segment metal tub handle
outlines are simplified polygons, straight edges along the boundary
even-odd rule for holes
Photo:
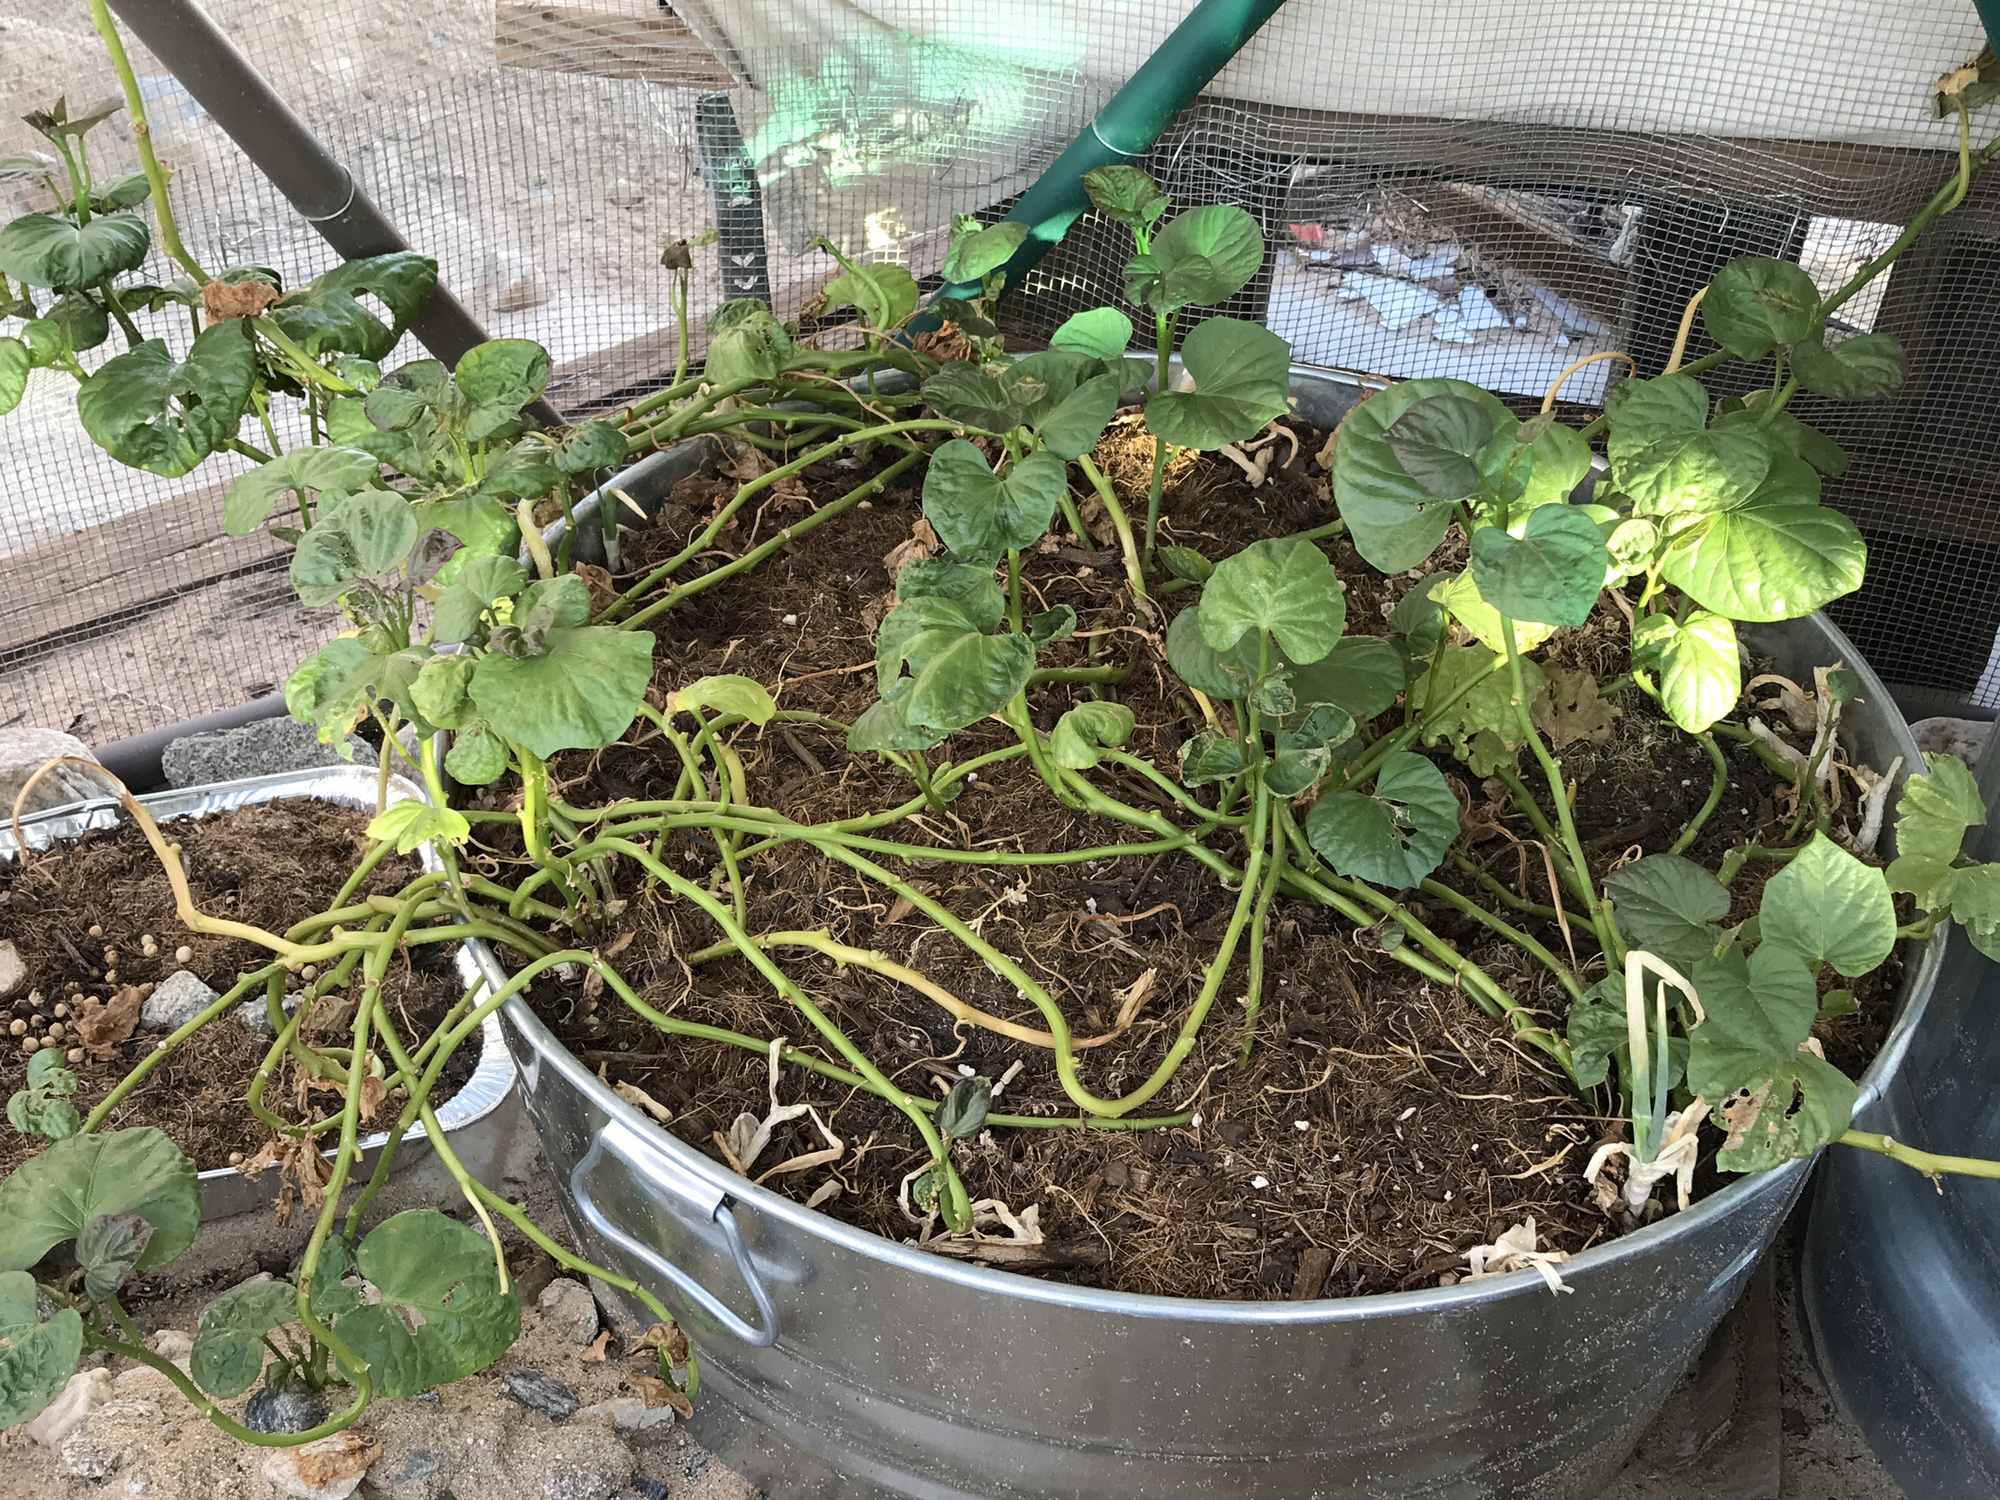
[[[780,1334],[773,1300],[759,1275],[731,1211],[727,1193],[703,1181],[649,1143],[625,1122],[610,1120],[569,1175],[570,1194],[581,1219],[591,1231],[670,1284],[736,1338],[754,1348],[772,1347]],[[607,1155],[626,1169],[635,1185],[665,1208],[668,1193],[693,1207],[720,1228],[739,1275],[755,1306],[756,1322],[746,1321],[686,1270],[614,1223],[589,1192],[589,1176]]]

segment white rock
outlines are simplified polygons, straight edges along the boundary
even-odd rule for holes
[[[183,1364],[192,1357],[194,1341],[191,1336],[177,1330],[167,1329],[155,1333],[147,1341],[149,1347],[157,1354],[175,1364]]]
[[[1951,717],[1935,717],[1917,721],[1910,726],[1918,745],[1927,752],[1952,755],[1971,763],[1976,762],[1992,733],[1993,726],[1990,722]],[[5,983],[0,981],[0,995],[5,993]]]
[[[64,1440],[82,1424],[90,1411],[110,1397],[114,1385],[109,1370],[99,1368],[75,1373],[54,1400],[23,1428],[28,1437],[51,1451],[60,1451]]]
[[[555,1278],[541,1293],[537,1303],[545,1324],[560,1336],[577,1346],[588,1346],[600,1330],[598,1310],[589,1288],[580,1282],[567,1278]]]
[[[0,941],[0,999],[8,998],[23,987],[27,978],[26,969],[12,941]]]
[[[675,1414],[671,1407],[648,1407],[642,1399],[635,1397],[615,1397],[580,1409],[574,1420],[608,1422],[614,1430],[631,1438],[645,1434],[662,1435],[674,1424]]]
[[[60,757],[77,757],[95,764],[96,758],[86,744],[72,735],[49,729],[21,728],[0,730],[0,810],[11,810],[23,785],[47,763]],[[36,783],[35,791],[20,809],[24,814],[111,794],[109,781],[80,766],[64,765],[54,767]]]
[[[382,1448],[350,1430],[292,1449],[279,1450],[266,1458],[260,1473],[277,1494],[299,1500],[345,1500],[357,1490],[369,1466],[380,1456]]]
[[[160,982],[142,1005],[141,1026],[148,1030],[171,1032],[190,1021],[216,1000],[218,993],[198,976],[185,969],[178,969]]]
[[[93,1437],[88,1430],[78,1430],[65,1439],[60,1450],[60,1460],[63,1470],[74,1477],[93,1483],[101,1483],[111,1478],[123,1464],[126,1455],[122,1448],[111,1446]]]

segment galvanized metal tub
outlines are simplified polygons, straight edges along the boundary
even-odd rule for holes
[[[272,801],[309,798],[348,808],[374,808],[377,790],[375,769],[356,766],[277,774],[158,793],[138,798],[158,822],[202,816]],[[510,1104],[516,1071],[496,1018],[489,1018],[481,1032],[476,1068],[464,1086],[437,1107],[437,1119],[470,1172],[484,1180],[497,1180],[499,1151],[504,1141],[503,1107]],[[92,830],[114,826],[124,817],[118,801],[107,797],[67,805],[22,818],[22,833],[30,849],[47,849]],[[278,1189],[278,1173],[251,1178],[224,1166],[198,1172],[203,1219],[210,1222],[270,1205]],[[406,1133],[392,1168],[392,1177],[432,1155],[421,1124]],[[479,943],[468,943],[460,948],[456,965],[468,986],[492,970],[492,960]],[[389,1137],[384,1131],[363,1137],[358,1174],[371,1171]],[[419,785],[399,776],[389,780],[390,801],[425,800]],[[18,850],[10,827],[0,818],[0,861],[12,862]]]
[[[1193,1301],[1090,1291],[950,1261],[859,1231],[747,1182],[659,1129],[584,1068],[518,999],[502,1013],[526,1101],[583,1251],[644,1282],[687,1316],[705,1360],[696,1432],[776,1499],[886,1495],[935,1500],[1084,1496],[1099,1500],[1348,1500],[1352,1497],[1583,1497],[1616,1471],[1749,1277],[1807,1180],[1807,1161],[1733,1183],[1689,1211],[1582,1254],[1563,1268],[1574,1294],[1554,1297],[1532,1272],[1424,1292],[1299,1303]],[[1845,660],[1863,682],[1847,717],[1851,751],[1867,765],[1922,764],[1887,691],[1835,628],[1819,617],[1751,631],[1753,646],[1805,681],[1812,667]],[[1862,1084],[1865,1110],[1895,1074],[1926,1008],[1942,944],[1912,950],[1897,1023]],[[1332,426],[1366,387],[1298,368],[1293,385],[1304,416]],[[702,453],[659,454],[611,482],[647,510]]]

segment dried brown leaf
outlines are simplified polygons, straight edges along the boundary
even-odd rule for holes
[[[912,525],[909,537],[883,555],[883,564],[892,579],[910,562],[928,559],[940,550],[940,541],[928,520],[919,517]]]
[[[77,1014],[74,1028],[79,1042],[92,1057],[106,1061],[115,1055],[117,1047],[131,1037],[138,1026],[144,998],[143,990],[136,986],[121,987],[108,1001],[85,999]]]
[[[204,311],[211,322],[258,317],[279,299],[280,293],[276,288],[263,281],[252,280],[239,282],[210,282],[202,287],[201,296]]]
[[[1548,693],[1533,704],[1533,716],[1557,748],[1579,742],[1602,742],[1610,738],[1619,711],[1615,705],[1600,697],[1597,678],[1588,671],[1559,667],[1545,668],[1548,685]]]
[[[636,1374],[630,1377],[648,1408],[670,1407],[683,1419],[693,1417],[693,1407],[687,1396],[669,1381],[653,1375]]]
[[[612,1336],[611,1330],[607,1329],[601,1331],[591,1345],[578,1356],[582,1362],[605,1362],[608,1357],[608,1346]]]

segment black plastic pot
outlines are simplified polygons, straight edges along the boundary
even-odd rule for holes
[[[1828,1387],[1883,1464],[1914,1500],[2000,1496],[2000,1183],[1952,1177],[1941,1188],[1897,1163],[1863,1151],[1826,1152],[1812,1201],[1800,1271],[1803,1310]],[[1955,931],[1949,941],[1925,1025],[1916,1033],[1904,1064],[1877,1099],[1857,1112],[1855,1124],[1928,1150],[2000,1159],[2000,1112],[1992,1095],[2000,1070],[2000,969]],[[1980,788],[1989,808],[2000,804],[2000,757],[1988,750],[1979,769]],[[2000,856],[2000,815],[1977,835],[1972,852],[1985,860]]]

